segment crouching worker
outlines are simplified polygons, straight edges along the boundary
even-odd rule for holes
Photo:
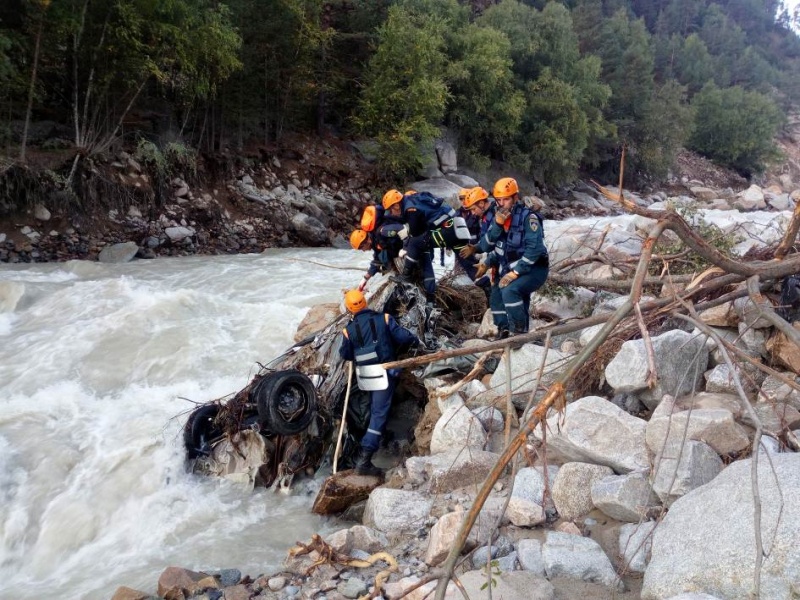
[[[339,352],[342,359],[355,362],[355,368],[359,387],[370,394],[371,415],[367,431],[361,441],[359,451],[355,463],[356,472],[361,475],[381,475],[382,471],[371,463],[371,458],[378,449],[388,417],[393,394],[399,373],[396,368],[386,371],[386,386],[371,386],[369,369],[363,368],[396,360],[399,353],[407,348],[419,346],[421,342],[412,332],[400,326],[391,315],[369,310],[363,292],[356,289],[348,291],[345,295],[345,307],[352,315],[352,320],[343,331],[343,337]]]
[[[529,328],[529,311],[531,295],[545,283],[549,272],[549,258],[544,242],[543,221],[539,213],[531,210],[521,201],[517,181],[507,177],[496,181],[493,192],[498,207],[492,227],[495,233],[489,236],[496,240],[495,250],[488,256],[487,265],[498,269],[498,275],[493,282],[490,300],[491,310],[501,338],[506,336],[527,333]]]

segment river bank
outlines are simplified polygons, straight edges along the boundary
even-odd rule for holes
[[[366,204],[378,202],[386,188],[396,187],[428,190],[453,200],[459,188],[480,185],[489,188],[496,178],[510,174],[517,177],[524,193],[544,200],[544,218],[559,219],[577,215],[600,215],[620,212],[618,207],[604,201],[587,179],[556,188],[540,188],[523,173],[496,167],[482,174],[460,168],[454,147],[446,146],[426,158],[427,165],[416,181],[383,181],[378,175],[369,143],[336,138],[290,137],[281,146],[257,147],[236,154],[198,155],[186,151],[167,168],[142,146],[87,160],[75,195],[60,189],[69,156],[52,152],[38,155],[27,168],[8,163],[1,172],[6,198],[0,198],[0,263],[52,262],[76,259],[117,261],[164,256],[212,255],[261,252],[267,248],[332,246],[347,247],[346,239]],[[674,174],[658,189],[642,190],[641,196],[690,194],[694,186],[731,190],[730,197],[749,185],[743,178],[685,150],[679,157]],[[793,192],[791,178],[786,176],[783,191]],[[128,244],[114,251],[108,249],[118,244]]]

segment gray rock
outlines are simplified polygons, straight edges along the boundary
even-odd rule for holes
[[[411,491],[383,488],[379,487],[372,491],[367,502],[364,515],[364,524],[375,528],[389,535],[400,533],[409,533],[414,532],[427,521],[433,502],[427,495]]]
[[[491,559],[495,559],[498,553],[498,549],[495,545],[488,548],[484,545],[479,547],[473,552],[471,560],[474,568],[479,569],[484,566],[485,566],[491,555]]]
[[[49,221],[51,218],[51,214],[49,210],[45,206],[41,204],[36,204],[34,208],[34,218],[39,221]]]
[[[548,579],[556,577],[566,577],[604,585],[615,589],[622,590],[624,586],[614,570],[609,559],[597,542],[591,539],[559,532],[548,531],[542,552]]]
[[[661,504],[644,473],[630,473],[628,474],[610,476],[597,481],[592,485],[591,494],[593,504],[605,514],[617,520],[625,522],[639,522],[651,507]]]
[[[572,356],[552,348],[548,350],[545,358],[545,347],[532,344],[527,344],[511,352],[511,385],[515,403],[523,408],[534,385],[536,377],[543,359],[545,360],[542,378],[539,384],[539,389],[544,389],[553,382]],[[502,360],[499,364],[490,381],[489,387],[505,392],[506,388],[507,374],[506,360]]]
[[[467,189],[479,186],[479,182],[472,178],[466,175],[454,173],[446,173],[446,179],[457,185],[462,188]]]
[[[131,241],[104,247],[98,255],[98,261],[105,263],[121,263],[128,262],[139,252],[139,248],[136,243]]]
[[[787,404],[800,411],[800,393],[785,383],[773,376],[768,376],[764,381],[761,387],[761,395],[767,402]],[[782,373],[792,380],[797,382],[800,378],[792,373]]]
[[[665,394],[680,395],[696,390],[708,363],[708,353],[703,336],[696,336],[680,330],[672,330],[651,339],[658,378],[655,389],[648,389],[647,380],[649,373],[646,348],[643,339],[626,341],[620,350],[605,369],[606,379],[616,392],[638,392],[641,399],[650,409],[655,408]]]
[[[559,471],[552,489],[553,500],[560,517],[572,521],[578,519],[591,511],[594,507],[592,500],[592,485],[596,481],[613,474],[613,470],[609,467],[578,462],[571,462],[563,465]]]
[[[191,228],[182,226],[175,227],[165,227],[164,232],[170,240],[174,243],[182,241],[195,235],[195,230]]]
[[[547,438],[550,449],[556,451],[568,461],[585,462],[611,467],[616,472],[645,471],[649,469],[650,463],[645,442],[645,434],[646,422],[625,412],[602,397],[596,396],[587,396],[567,405],[564,416],[556,414],[548,418],[547,423],[549,430]],[[532,432],[535,438],[542,439],[541,425]]]
[[[697,404],[689,404],[689,409],[681,410],[685,404],[690,402],[691,396],[677,401],[667,395],[653,413],[646,427],[646,438],[648,447],[654,455],[659,454],[665,446],[678,446],[684,437],[688,440],[702,440],[722,456],[741,451],[749,445],[750,439],[745,431],[735,420],[737,413],[732,412],[731,408],[738,408],[738,398],[730,395],[702,393],[696,396],[698,400]],[[725,406],[727,401],[732,407]]]
[[[355,599],[366,593],[368,587],[366,583],[357,577],[352,577],[342,582],[337,585],[337,591],[345,597],[348,598]]]
[[[328,230],[317,218],[301,213],[297,213],[291,218],[291,223],[295,231],[302,242],[310,246],[321,246],[329,243]]]
[[[535,574],[541,576],[545,576],[545,564],[542,555],[542,545],[540,541],[536,539],[521,539],[517,544],[517,555],[519,563],[523,570],[530,571]]]
[[[699,589],[720,598],[748,598],[753,590],[754,552],[753,505],[751,479],[751,458],[733,463],[711,482],[689,493],[675,502],[655,532],[650,563],[645,573],[642,594],[643,600],[656,600]],[[800,580],[800,555],[797,550],[800,537],[800,504],[792,499],[800,498],[800,454],[790,453],[772,456],[772,468],[759,461],[758,484],[761,501],[761,518],[762,536],[770,550],[761,569],[761,597],[773,600],[788,600],[796,597],[796,582]]]
[[[761,315],[757,308],[749,297],[744,297],[735,299],[733,305],[735,311],[746,327],[758,329],[772,327],[771,322]],[[768,299],[764,296],[765,302],[769,303]]]
[[[724,465],[714,449],[702,442],[694,441],[687,441],[682,445],[672,445],[667,447],[661,455],[656,458],[654,468],[653,489],[662,501],[664,505],[669,507],[679,498],[692,490],[713,480],[722,470]]]
[[[623,558],[626,570],[641,573],[645,571],[650,558],[653,533],[657,525],[656,521],[648,521],[640,523],[631,523],[623,525],[620,529],[619,542],[620,554]]]
[[[272,578],[268,579],[267,584],[271,591],[278,591],[282,589],[286,584],[286,578],[282,576],[272,577]]]
[[[225,587],[232,586],[238,584],[242,577],[241,571],[238,569],[233,568],[229,569],[223,569],[219,571],[220,586]]]
[[[543,506],[545,485],[542,473],[536,469],[528,467],[519,470],[515,478],[514,483],[506,512],[506,515],[513,524],[519,527],[527,527],[536,525],[544,521],[546,517]]]
[[[452,173],[458,170],[457,155],[456,150],[452,144],[443,140],[437,140],[435,144],[435,150],[438,160],[440,170],[445,174]]]
[[[451,406],[445,409],[434,427],[430,444],[430,450],[432,454],[447,452],[453,449],[474,448],[482,449],[486,442],[486,433],[481,422],[462,402],[460,406]]]
[[[457,196],[462,187],[440,176],[437,176],[415,182],[410,185],[410,188],[418,192],[424,191],[431,193],[434,197],[443,198],[446,202],[452,206],[458,206]]]
[[[497,575],[492,575],[492,598],[507,600],[555,600],[555,590],[550,582],[528,571],[504,571]],[[470,598],[476,600],[486,597],[486,590],[487,576],[485,570],[474,570],[460,576],[460,580]],[[456,591],[454,586],[452,598],[461,597],[460,593]],[[451,590],[448,586],[448,598]],[[434,588],[436,582],[431,582]],[[425,590],[424,586],[421,590]]]

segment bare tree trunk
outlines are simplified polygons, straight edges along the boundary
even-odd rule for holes
[[[26,158],[26,150],[29,127],[32,111],[40,50],[42,33],[45,20],[45,14],[49,1],[42,4],[42,6],[35,40],[34,53],[29,88],[21,145],[19,158],[21,162],[25,162]]]

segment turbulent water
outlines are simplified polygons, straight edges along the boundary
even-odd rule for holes
[[[341,299],[341,290],[358,282],[359,271],[328,268],[313,263],[366,268],[368,255],[342,250],[277,250],[258,255],[164,259],[115,265],[76,261],[70,263],[0,267],[0,598],[110,598],[118,584],[153,592],[158,575],[168,565],[210,570],[236,566],[252,576],[277,568],[288,546],[326,525],[308,511],[313,498],[307,495],[284,496],[264,490],[253,493],[226,482],[191,476],[184,469],[180,430],[193,401],[207,401],[242,389],[257,369],[257,361],[267,361],[286,349],[309,305]]]

